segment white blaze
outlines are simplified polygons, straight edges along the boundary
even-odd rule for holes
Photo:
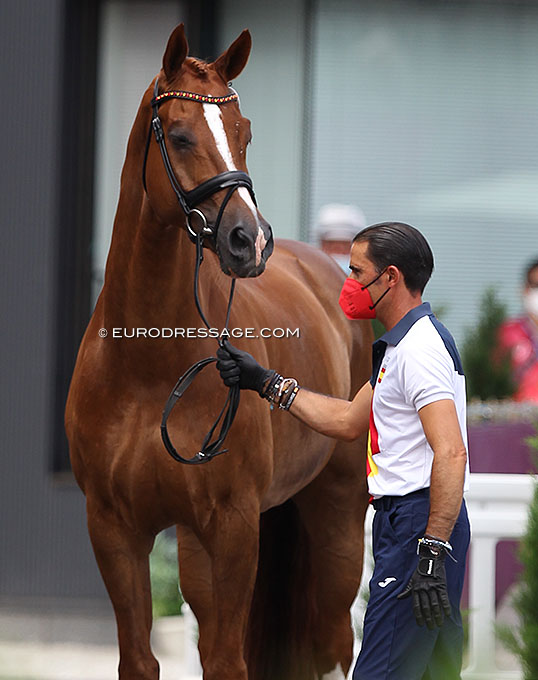
[[[215,140],[216,146],[225,164],[228,171],[238,170],[235,166],[222,120],[220,107],[216,104],[209,104],[205,103],[203,106],[204,115],[210,130]],[[252,212],[259,228],[258,216],[256,208],[246,187],[239,187],[237,191],[240,196]]]
[[[256,267],[260,264],[262,258],[262,254],[267,242],[263,233],[262,229],[258,226],[258,232],[257,237],[255,243],[255,257]]]

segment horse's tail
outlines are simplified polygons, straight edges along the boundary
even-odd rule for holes
[[[246,656],[250,680],[311,680],[316,676],[312,635],[315,618],[317,614],[312,570],[310,564],[309,539],[294,502],[290,500],[262,514],[260,521],[260,544],[259,563],[246,640]]]

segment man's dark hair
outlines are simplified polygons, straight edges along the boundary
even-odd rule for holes
[[[530,276],[534,269],[538,268],[538,259],[535,259],[529,263],[525,271],[525,281],[528,286],[531,282]]]
[[[416,229],[408,224],[396,222],[384,222],[367,227],[359,232],[353,239],[353,243],[368,242],[367,256],[373,263],[379,273],[390,265],[394,265],[402,272],[406,286],[411,293],[422,292],[431,276],[434,266],[434,260],[432,251],[424,236]]]

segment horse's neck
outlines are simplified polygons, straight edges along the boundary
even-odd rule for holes
[[[184,218],[178,205],[179,223],[172,225],[163,225],[157,218],[149,202],[141,181],[145,142],[149,123],[148,107],[142,104],[130,134],[125,163],[122,171],[120,195],[105,275],[105,284],[98,304],[104,327],[199,327],[201,323],[195,305],[193,291],[195,263],[195,247],[189,240],[185,229]],[[219,301],[223,278],[216,259],[208,253],[202,267],[201,296],[202,305]]]
[[[167,327],[199,325],[193,297],[193,282],[195,262],[195,250],[182,225],[164,225],[158,221],[149,204],[141,184],[136,159],[129,158],[128,154],[122,175],[122,184],[111,244],[107,262],[102,300],[105,327]]]

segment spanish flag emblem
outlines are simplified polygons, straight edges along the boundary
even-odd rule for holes
[[[373,456],[379,452],[378,433],[375,425],[372,406],[371,405],[370,411],[368,440],[367,451],[367,461],[366,465],[367,469],[367,477],[377,475],[378,471],[377,465],[375,464]]]

